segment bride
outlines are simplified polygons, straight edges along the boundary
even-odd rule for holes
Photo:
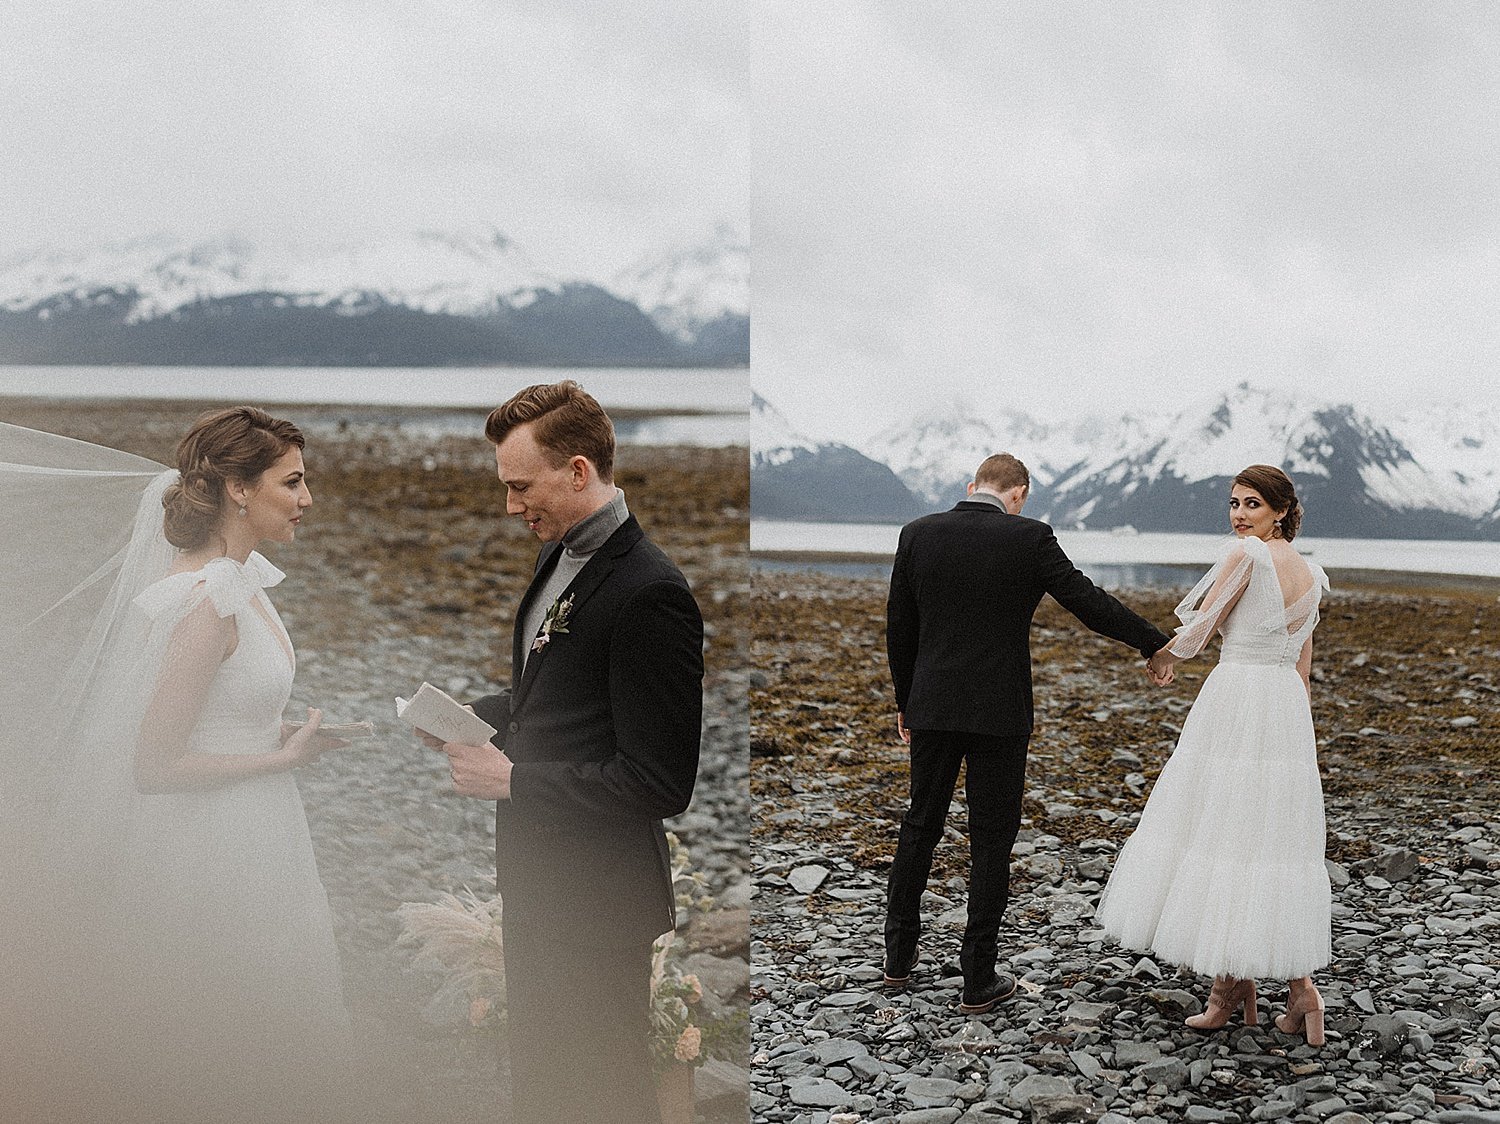
[[[285,576],[254,548],[265,541],[290,543],[311,500],[297,426],[243,406],[206,415],[181,439],[176,472],[114,450],[0,425],[0,512],[12,540],[0,557],[7,610],[0,617],[0,673],[15,689],[1,716],[6,843],[19,860],[3,888],[9,902],[26,903],[11,946],[27,969],[0,1025],[1,1045],[31,1062],[21,1091],[72,1120],[97,1112],[114,1120],[282,1120],[322,1114],[318,1101],[346,1076],[348,1032],[331,917],[292,769],[345,742],[319,732],[320,711],[298,726],[281,722],[295,673],[295,650],[267,592]]]
[[[1309,974],[1331,960],[1331,890],[1324,862],[1325,820],[1310,704],[1312,637],[1327,576],[1291,546],[1302,517],[1292,480],[1279,468],[1253,464],[1234,478],[1228,507],[1237,539],[1177,609],[1184,627],[1148,664],[1158,684],[1172,681],[1174,664],[1198,654],[1218,630],[1224,636],[1221,655],[1184,723],[1179,742],[1153,788],[1136,831],[1122,848],[1096,914],[1098,924],[1123,945],[1216,977],[1204,1012],[1186,1020],[1196,1030],[1218,1029],[1241,1007],[1246,1025],[1257,1025],[1256,975],[1289,980],[1288,1010],[1275,1021],[1283,1032],[1304,1034],[1309,1045],[1324,1044],[1324,1004]]]

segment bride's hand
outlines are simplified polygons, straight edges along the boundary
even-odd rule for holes
[[[287,735],[288,725],[283,723],[283,751],[287,753],[293,768],[307,764],[324,752],[348,746],[347,740],[320,733],[319,728],[322,718],[322,711],[309,706],[307,722]]]
[[[1175,680],[1174,660],[1168,649],[1164,647],[1147,659],[1147,670],[1155,685],[1164,686],[1171,684]]]

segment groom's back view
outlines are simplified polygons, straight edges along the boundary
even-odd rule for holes
[[[887,651],[896,694],[899,730],[911,749],[911,795],[889,881],[885,938],[886,986],[904,986],[919,958],[920,904],[960,767],[966,761],[971,861],[968,920],[959,955],[965,982],[961,1007],[967,1014],[985,1012],[1014,991],[1015,981],[995,969],[998,927],[1008,898],[1010,852],[1019,827],[1027,750],[1033,722],[1029,635],[1032,616],[1043,595],[1048,593],[1093,631],[1128,644],[1147,657],[1168,642],[1168,636],[1097,587],[1069,561],[1047,524],[1018,515],[1029,493],[1029,474],[1019,459],[1004,453],[986,458],[969,487],[969,498],[948,511],[919,518],[902,529],[892,574],[887,610]]]

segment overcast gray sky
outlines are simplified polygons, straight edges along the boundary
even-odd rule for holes
[[[1428,4],[1342,0],[1313,4],[858,3],[763,0],[751,23],[754,298],[753,383],[811,436],[857,439],[916,404],[962,393],[982,407],[1012,404],[1046,416],[1104,407],[1159,409],[1186,395],[1239,382],[1311,387],[1358,401],[1469,396],[1495,404],[1500,334],[1500,6],[1484,2]]]
[[[197,236],[225,231],[323,240],[490,222],[516,238],[543,267],[607,273],[645,250],[705,239],[719,218],[746,225],[747,6],[680,0],[635,0],[622,6],[575,0],[266,0],[245,4],[174,0],[33,0],[0,6],[0,257],[44,243],[116,238],[161,231]]]

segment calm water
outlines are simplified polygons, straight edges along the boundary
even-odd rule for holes
[[[474,431],[476,412],[488,410],[525,385],[568,378],[576,379],[609,410],[630,412],[631,416],[617,418],[617,435],[624,444],[748,445],[749,375],[744,369],[372,368],[213,368],[0,366],[0,396],[80,398],[174,399],[353,406],[347,424],[393,426],[418,438]]]
[[[1190,584],[1216,558],[1228,536],[1187,534],[1083,532],[1057,531],[1058,540],[1071,559],[1102,584],[1114,587],[1175,587]],[[900,528],[893,525],[751,521],[751,550],[758,567],[795,565],[834,572],[888,574]],[[1308,557],[1330,570],[1351,569],[1500,577],[1500,543],[1298,537],[1295,545]],[[780,556],[810,552],[838,555],[879,556],[879,562],[868,557],[791,562]]]

